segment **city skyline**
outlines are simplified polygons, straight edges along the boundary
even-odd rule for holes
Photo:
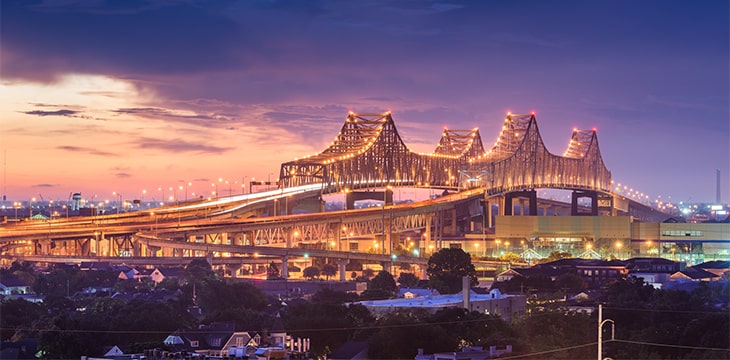
[[[2,192],[10,201],[40,196],[64,201],[72,191],[105,199],[169,197],[169,188],[183,186],[200,195],[240,193],[243,180],[276,181],[281,163],[322,151],[336,135],[349,111],[364,113],[392,111],[399,133],[413,152],[431,152],[437,146],[442,128],[463,129],[478,127],[487,148],[495,141],[506,113],[535,113],[548,150],[560,155],[567,146],[572,129],[597,129],[603,158],[615,181],[652,196],[687,202],[715,202],[716,169],[722,171],[722,202],[730,202],[730,139],[728,2],[569,2],[339,2],[172,2],[39,1],[2,3],[0,43],[0,150],[3,157]]]

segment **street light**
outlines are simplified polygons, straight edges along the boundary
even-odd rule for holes
[[[214,197],[216,198],[218,197],[218,193],[217,184],[215,183],[211,183],[211,186],[214,187],[215,190],[213,192]]]
[[[36,198],[32,197],[29,203],[29,220],[32,220],[32,204],[35,200],[36,202]]]
[[[349,188],[345,188],[344,191],[344,197],[343,206],[343,210],[347,210],[348,201],[348,197],[350,190]]]
[[[119,200],[117,204],[117,214],[119,214],[119,209],[121,206],[122,199],[122,195],[120,193],[114,192],[113,191],[113,195],[115,195]]]
[[[18,217],[18,209],[20,206],[21,205],[20,202],[15,202],[14,201],[13,206],[15,210],[15,218],[17,221]]]
[[[598,342],[597,360],[603,360],[602,353],[602,330],[604,324],[610,322],[611,324],[611,340],[613,341],[615,338],[615,324],[613,320],[609,319],[602,319],[602,304],[598,304]]]

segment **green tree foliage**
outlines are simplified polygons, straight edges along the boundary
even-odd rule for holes
[[[348,293],[341,291],[334,290],[330,288],[321,288],[312,296],[311,301],[314,303],[326,304],[337,305],[341,305],[347,302],[351,302],[357,300],[357,294]]]
[[[322,273],[326,278],[328,281],[332,276],[336,275],[338,270],[336,266],[328,263],[328,264],[323,265],[322,269]]]
[[[569,294],[575,294],[580,292],[586,289],[587,285],[583,278],[575,274],[570,273],[566,273],[559,276],[555,281],[555,288],[563,291]]]
[[[128,345],[148,342],[152,339],[158,339],[168,333],[191,324],[191,318],[189,314],[178,307],[168,304],[136,300],[130,302],[108,298],[99,298],[94,302],[76,311],[65,311],[48,319],[38,326],[44,330],[40,332],[40,348],[46,352],[49,359],[59,359],[78,358],[83,355],[96,354],[100,353],[102,346],[109,344],[116,344],[124,347]]]
[[[391,296],[397,291],[397,287],[392,275],[388,272],[382,269],[368,284],[368,290],[380,290],[388,292]]]
[[[429,285],[443,294],[452,294],[461,291],[462,287],[462,277],[467,276],[470,278],[470,285],[475,286],[478,282],[474,266],[471,262],[471,257],[461,249],[455,248],[445,248],[433,254],[428,261],[427,273],[429,277]]]
[[[303,271],[303,276],[311,280],[320,276],[320,269],[315,266],[311,266],[306,268]]]
[[[189,282],[193,282],[198,284],[202,283],[206,281],[217,280],[218,276],[212,269],[211,264],[208,263],[207,260],[203,259],[196,258],[196,259],[191,260],[185,268],[185,274],[186,278]]]
[[[542,263],[547,263],[558,260],[572,257],[572,253],[564,251],[555,250],[550,253],[546,258],[540,261]]]
[[[13,340],[13,338],[18,339],[24,338],[24,332],[15,329],[29,328],[33,323],[41,318],[45,313],[41,305],[20,299],[14,300],[5,300],[0,303],[0,342]]]
[[[287,331],[294,337],[311,338],[311,349],[310,354],[317,358],[329,353],[352,338],[357,331],[358,326],[364,325],[373,319],[368,317],[369,313],[360,306],[350,307],[329,302],[306,302],[291,306],[281,318]]]
[[[222,312],[228,309],[234,309],[238,308],[249,309],[259,311],[264,309],[267,305],[267,299],[264,293],[254,286],[248,283],[239,282],[235,283],[227,283],[223,281],[210,281],[204,285],[196,288],[198,303],[203,312],[209,314],[214,314]]]
[[[587,344],[595,343],[596,333],[596,319],[584,314],[561,312],[544,312],[521,319],[514,326],[519,335],[518,339],[514,339],[514,351],[521,353],[534,353]],[[583,347],[530,357],[534,359],[585,359],[596,358],[596,349],[595,345]]]
[[[419,279],[415,274],[411,273],[404,272],[399,275],[397,282],[400,284],[401,287],[409,288],[414,287],[418,284],[419,280]]]
[[[269,265],[267,269],[267,279],[271,280],[280,279],[281,279],[281,277],[279,269],[277,265],[272,261]]]
[[[716,351],[707,349],[730,349],[730,310],[720,294],[723,288],[721,284],[698,283],[693,290],[658,290],[636,278],[630,277],[616,282],[605,290],[608,301],[604,309],[604,317],[614,320],[621,330],[621,338],[637,342],[667,344],[695,347],[695,349],[651,346],[643,344],[612,344],[606,347],[606,354],[615,358],[698,358],[705,359],[730,358],[730,351]]]
[[[411,359],[415,357],[418,348],[423,348],[425,353],[431,353],[443,351],[456,351],[454,344],[446,344],[443,340],[450,337],[441,326],[434,326],[427,321],[429,316],[425,311],[418,311],[398,311],[379,318],[374,326],[378,329],[368,340],[368,357],[372,359]]]

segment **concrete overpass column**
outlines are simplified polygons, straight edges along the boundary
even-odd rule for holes
[[[504,195],[502,200],[500,213],[501,212],[503,216],[512,216],[514,208],[513,203],[513,197],[511,193],[509,193]]]
[[[289,257],[290,256],[286,255],[282,257],[281,275],[282,278],[287,279],[288,279],[288,263]]]
[[[346,281],[346,265],[349,264],[350,260],[348,259],[339,259],[338,261],[339,269],[340,281]]]
[[[535,190],[531,190],[533,191],[530,191],[529,204],[529,215],[533,216],[537,216],[538,213],[537,208],[537,194]]]
[[[485,221],[484,226],[488,228],[492,228],[493,226],[493,219],[492,200],[488,198],[487,199],[487,194],[485,192],[485,202],[486,206],[485,211]]]

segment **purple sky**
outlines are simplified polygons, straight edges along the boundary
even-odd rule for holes
[[[246,179],[276,177],[281,163],[323,150],[336,135],[349,110],[362,113],[392,111],[399,132],[413,151],[430,152],[436,147],[442,128],[465,129],[479,127],[486,147],[494,143],[506,113],[536,113],[544,141],[552,153],[563,154],[573,128],[597,128],[603,157],[615,180],[657,198],[706,203],[715,200],[715,170],[722,170],[722,201],[730,199],[729,1],[274,1],[103,1],[50,0],[46,1],[3,1],[0,26],[0,149],[4,158],[3,192],[11,200],[41,195],[64,200],[71,191],[111,199],[113,190],[131,197],[190,182],[192,191],[206,194],[219,178],[237,184]]]

